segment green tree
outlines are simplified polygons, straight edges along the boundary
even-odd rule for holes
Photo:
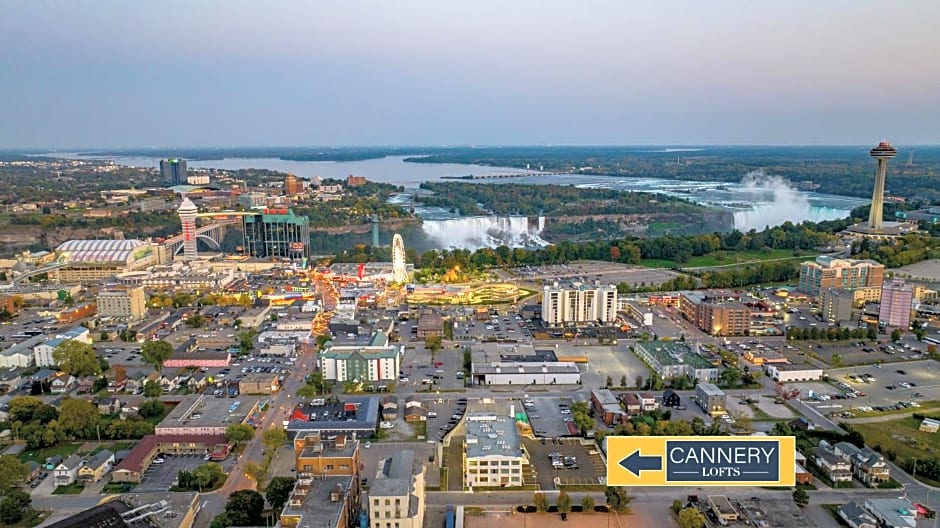
[[[608,375],[606,378],[605,383],[605,387],[609,388],[613,386],[613,379],[611,375]]]
[[[722,382],[726,384],[730,388],[736,387],[741,381],[742,376],[741,371],[736,368],[732,368],[728,367],[719,376]]]
[[[0,501],[0,520],[5,525],[12,525],[32,516],[34,513],[31,507],[31,498],[29,494],[22,490],[18,489],[12,489],[7,492]]]
[[[595,501],[593,497],[589,495],[583,496],[581,501],[582,511],[588,513],[592,512],[595,505]]]
[[[252,525],[250,518],[245,514],[241,512],[228,512],[226,511],[214,518],[210,524],[210,528],[229,528],[235,526],[248,526]]]
[[[641,375],[637,375],[635,378],[635,384],[634,386],[638,389],[643,389],[645,386],[644,377]]]
[[[13,455],[4,455],[0,457],[0,490],[4,490],[8,489],[12,486],[21,482],[25,479],[28,474],[28,468]]]
[[[164,412],[165,408],[164,404],[159,399],[148,399],[139,405],[138,410],[138,414],[143,418],[147,418],[159,416]]]
[[[92,346],[86,343],[75,340],[65,340],[53,350],[53,358],[60,369],[74,376],[82,376],[95,375],[101,372],[100,364]]]
[[[625,388],[627,387],[627,377],[626,375],[622,375],[620,379],[620,387]]]
[[[59,416],[58,423],[67,436],[81,439],[96,438],[97,428],[100,424],[100,415],[96,406],[85,400],[74,398],[67,398],[59,405]]]
[[[876,340],[878,336],[877,329],[875,326],[871,325],[867,327],[866,332],[866,336],[868,340]]]
[[[275,450],[287,441],[287,434],[285,430],[281,428],[272,428],[264,431],[262,434],[262,442],[269,451]]]
[[[36,412],[45,405],[41,399],[31,396],[18,396],[11,399],[8,404],[8,416],[11,422],[28,422],[33,420]]]
[[[809,504],[810,499],[808,494],[803,488],[799,488],[794,490],[792,494],[793,499],[796,504],[801,507],[804,507]]]
[[[102,331],[99,336],[99,340],[102,341],[108,341],[109,339],[109,335],[107,331]]]
[[[297,389],[297,396],[307,399],[313,398],[319,394],[315,387],[310,384],[306,384]]]
[[[843,359],[841,355],[837,353],[834,353],[831,360],[832,366],[837,368],[842,366],[843,364]]]
[[[238,444],[246,443],[252,440],[255,433],[255,429],[249,425],[245,424],[234,424],[228,426],[225,431],[225,436],[228,441]]]
[[[704,528],[706,524],[705,516],[697,508],[689,507],[681,510],[678,515],[678,523],[681,528]]]
[[[251,351],[254,347],[253,341],[257,334],[257,330],[251,329],[250,330],[243,332],[238,333],[237,336],[239,343],[240,354],[246,354]]]
[[[161,384],[155,380],[149,380],[145,382],[143,393],[147,398],[156,398],[163,394],[163,390]]]
[[[680,499],[675,499],[672,504],[671,508],[674,514],[678,514],[683,508],[683,503]]]
[[[892,342],[896,342],[900,340],[902,334],[900,329],[894,329],[891,333],[890,337],[892,341]]]
[[[431,335],[426,338],[425,344],[425,348],[431,351],[432,357],[433,358],[439,350],[443,348],[442,338],[438,335]]]
[[[264,506],[264,498],[259,492],[252,490],[240,490],[231,494],[226,502],[225,513],[242,513],[247,517],[252,525],[262,525],[262,514]]]
[[[329,333],[324,333],[316,336],[315,340],[318,351],[323,351],[326,344],[332,341],[332,337]]]
[[[570,513],[572,505],[572,500],[570,496],[564,491],[560,491],[556,499],[556,504],[557,508],[560,513]]]
[[[627,493],[625,488],[617,486],[608,486],[605,491],[605,496],[607,504],[617,513],[625,513],[629,511],[629,505],[632,499]]]
[[[193,469],[191,473],[193,481],[192,484],[201,491],[209,490],[215,488],[226,480],[226,474],[221,466],[217,463],[209,462]]]
[[[296,482],[295,478],[279,476],[272,478],[267,487],[265,497],[275,511],[279,511],[286,502],[290,495]]]
[[[162,340],[148,340],[141,348],[141,357],[145,363],[152,366],[156,371],[160,372],[166,360],[171,356],[174,351],[172,345]]]
[[[248,461],[244,466],[244,472],[252,479],[256,482],[260,482],[266,474],[266,469],[262,465],[258,463],[253,461]]]
[[[534,503],[538,512],[543,512],[547,511],[550,505],[549,501],[546,495],[540,492],[535,492],[533,498]]]

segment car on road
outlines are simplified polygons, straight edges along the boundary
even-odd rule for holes
[[[896,372],[899,374],[904,375],[908,374],[907,373],[906,371],[902,369],[898,369]]]

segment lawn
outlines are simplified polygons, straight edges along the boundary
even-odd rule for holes
[[[28,450],[19,455],[19,459],[23,462],[34,461],[41,464],[45,462],[47,458],[54,456],[60,456],[64,459],[74,454],[81,445],[81,443],[61,443],[54,446],[43,448],[36,450]]]
[[[778,259],[811,260],[819,254],[814,252],[801,251],[799,255],[794,255],[793,249],[773,249],[769,250],[721,251],[705,255],[692,257],[680,266],[684,268],[691,268],[725,266],[730,267],[769,260]],[[672,268],[676,266],[675,261],[667,259],[644,259],[641,263],[645,267],[664,268]]]
[[[923,458],[935,455],[940,448],[940,434],[918,431],[921,421],[912,417],[907,417],[899,419],[874,423],[866,423],[852,424],[852,428],[864,436],[866,444],[873,448],[879,446],[886,451],[890,450],[896,453],[899,460],[908,460],[914,458]]]
[[[76,482],[67,486],[57,486],[53,492],[54,495],[69,495],[80,494],[84,490],[84,486],[80,482]]]

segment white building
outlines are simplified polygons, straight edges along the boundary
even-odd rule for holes
[[[566,286],[555,285],[543,287],[542,306],[542,318],[545,323],[552,326],[562,325],[566,323],[582,323],[599,321],[603,323],[613,322],[616,318],[618,298],[616,286],[611,285],[603,286],[593,286],[577,283]]]
[[[0,351],[0,368],[22,368],[31,366],[34,362],[34,358],[33,347],[43,342],[47,337],[43,335],[39,335],[16,344],[4,350]]]
[[[823,370],[808,364],[768,364],[767,369],[768,373],[772,379],[782,383],[804,381],[813,381],[821,379],[823,374]]]
[[[58,333],[53,337],[65,340],[74,340],[88,344],[92,344],[92,341],[89,329],[81,326],[76,326],[64,332]]]
[[[341,382],[352,381],[366,382],[397,381],[404,352],[404,345],[397,346],[390,344],[388,336],[384,332],[378,331],[365,341],[361,342],[357,341],[350,344],[338,344],[330,343],[319,356],[319,364],[325,380]]]
[[[400,528],[422,528],[425,508],[425,471],[422,463],[416,459],[415,451],[406,450],[396,452],[390,457],[381,461],[379,465],[380,473],[372,482],[368,494],[369,516],[374,528],[384,528],[388,522]]]
[[[35,365],[39,367],[48,367],[56,365],[53,355],[54,350],[65,340],[61,338],[55,338],[53,339],[49,339],[34,346],[33,349],[33,353]]]
[[[523,485],[522,467],[529,462],[522,450],[514,418],[487,413],[470,412],[466,414],[465,469],[465,487],[502,487]]]
[[[471,367],[471,378],[474,385],[574,385],[579,384],[581,379],[580,372],[576,364],[572,362],[497,362],[495,363],[473,363]]]
[[[54,485],[57,487],[70,485],[76,481],[78,476],[78,472],[84,461],[77,455],[73,454],[54,468]]]

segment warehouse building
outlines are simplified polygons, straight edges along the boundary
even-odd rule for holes
[[[718,368],[698,353],[699,344],[695,344],[691,347],[684,342],[648,341],[638,341],[634,348],[635,353],[663,379],[668,379],[686,376],[704,382],[717,381],[719,373]]]
[[[581,375],[576,363],[570,362],[510,362],[478,363],[474,362],[471,366],[471,380],[474,385],[572,385],[580,383]]]

